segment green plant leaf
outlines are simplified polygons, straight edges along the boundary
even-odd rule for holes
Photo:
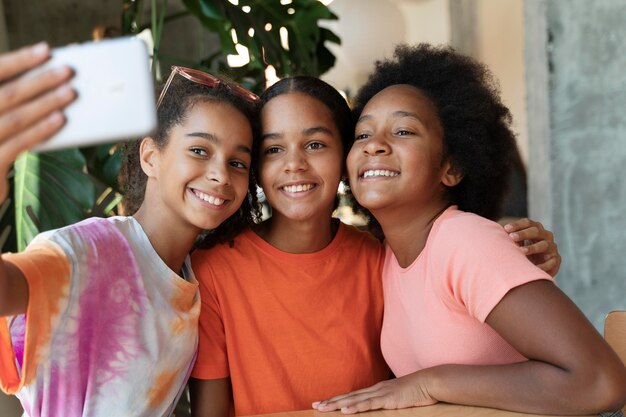
[[[183,3],[188,10],[195,16],[199,19],[203,26],[209,30],[215,33],[219,33],[221,29],[221,25],[222,19],[209,16],[205,15],[204,11],[206,11],[206,9],[202,7],[198,0],[183,0]]]
[[[20,251],[40,232],[61,227],[81,220],[87,217],[90,209],[94,206],[96,194],[96,187],[89,175],[85,173],[85,159],[81,152],[77,149],[66,150],[41,154],[26,152],[19,157],[15,164],[15,174],[14,185],[16,220],[17,244]]]
[[[317,45],[317,49],[316,53],[318,66],[319,74],[323,74],[329,70],[335,65],[336,59],[335,55],[326,47],[326,41],[338,44],[342,44],[340,38],[333,32],[325,28],[321,28],[320,33],[320,40]]]
[[[138,33],[139,22],[141,8],[141,0],[122,0],[121,30],[123,35]]]
[[[238,7],[226,0],[183,0],[187,9],[199,19],[206,28],[219,35],[222,54],[236,54],[235,45],[231,36],[231,29],[236,31],[238,42],[248,48],[250,55],[249,67],[262,68],[269,64],[274,66],[279,76],[287,76],[295,73],[313,75],[319,75],[329,69],[334,63],[334,56],[323,43],[328,42],[339,43],[339,38],[331,31],[319,27],[319,20],[333,20],[337,18],[328,7],[317,0],[295,0],[287,6],[276,0],[240,0]],[[289,50],[285,49],[281,43],[280,30],[284,26],[289,34]],[[247,31],[254,28],[254,37],[249,36]],[[244,6],[252,8],[248,13],[242,11]],[[262,74],[257,80],[257,84],[261,84],[263,80]],[[266,30],[266,24],[271,24],[271,30]],[[292,14],[288,13],[290,9],[294,9]]]
[[[119,144],[104,144],[91,147],[79,148],[85,158],[87,170],[90,175],[101,183],[104,187],[110,187],[119,192],[119,187],[117,181],[118,174],[121,168],[122,162]]]
[[[0,206],[0,246],[2,253],[9,252],[14,252],[17,250],[14,223],[15,225],[14,214],[15,214],[12,199],[6,199]]]
[[[224,19],[224,16],[220,7],[215,1],[211,0],[199,0],[200,9],[204,16],[213,19]]]

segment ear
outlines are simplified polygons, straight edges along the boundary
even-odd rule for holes
[[[159,160],[160,152],[158,147],[156,143],[153,138],[149,137],[145,137],[141,142],[139,151],[140,155],[140,161],[142,169],[146,175],[150,178],[154,178],[158,176],[159,168]]]
[[[463,174],[451,158],[447,158],[444,164],[443,169],[443,173],[441,178],[441,182],[448,187],[453,187],[459,184],[463,178]]]

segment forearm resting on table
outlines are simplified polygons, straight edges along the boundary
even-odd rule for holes
[[[521,412],[543,414],[591,414],[619,409],[623,405],[624,391],[620,394],[604,373],[590,374],[582,376],[546,363],[535,361],[529,361],[515,364],[486,366],[444,365],[426,370],[430,395],[439,401],[467,405],[489,407]],[[581,383],[581,378],[587,379],[586,383]]]
[[[21,271],[11,263],[0,260],[0,317],[15,315],[25,313],[28,303],[28,285]]]

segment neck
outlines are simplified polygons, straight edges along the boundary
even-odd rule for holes
[[[171,270],[179,274],[185,259],[189,253],[200,231],[198,228],[191,226],[187,223],[179,222],[172,218],[164,215],[157,206],[151,206],[144,202],[137,212],[132,216],[139,222],[147,236],[152,246],[159,256]]]
[[[385,236],[385,240],[393,252],[400,266],[404,268],[408,267],[420,254],[425,246],[430,232],[435,221],[443,212],[449,206],[445,205],[437,205],[426,209],[405,211],[404,213],[392,212],[372,212],[381,225]]]
[[[262,223],[255,228],[255,232],[264,240],[274,247],[284,252],[297,254],[304,253],[313,253],[322,250],[331,242],[335,235],[338,228],[339,223],[328,216],[318,221],[296,221],[287,219],[279,215],[276,215]]]

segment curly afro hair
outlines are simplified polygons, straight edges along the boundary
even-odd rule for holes
[[[157,111],[157,128],[152,137],[160,149],[164,149],[167,145],[171,130],[185,121],[190,111],[195,104],[203,102],[220,102],[229,104],[235,109],[241,112],[250,122],[253,134],[253,147],[252,151],[253,167],[258,150],[259,124],[257,103],[251,103],[233,92],[230,88],[222,84],[211,87],[189,81],[180,76],[174,77]],[[124,215],[132,215],[137,211],[143,202],[148,178],[141,168],[140,159],[140,149],[141,139],[125,143],[122,148],[123,161],[118,180],[124,195],[124,199],[122,203],[122,211]],[[251,170],[247,196],[244,200],[240,209],[214,230],[204,232],[196,245],[207,248],[219,243],[233,242],[233,238],[242,231],[260,219],[261,214],[256,195],[256,178],[253,170]]]
[[[496,219],[500,216],[504,199],[507,193],[513,158],[516,152],[515,136],[511,129],[511,114],[499,97],[499,90],[490,72],[486,67],[471,58],[458,53],[449,47],[435,47],[424,43],[413,47],[402,45],[396,47],[393,58],[377,62],[374,72],[357,94],[352,113],[358,118],[369,100],[383,89],[398,84],[406,84],[416,87],[428,97],[436,107],[444,135],[444,157],[450,157],[455,167],[463,174],[463,179],[457,186],[449,188],[449,204],[458,205],[459,209],[477,214],[490,219]]]

